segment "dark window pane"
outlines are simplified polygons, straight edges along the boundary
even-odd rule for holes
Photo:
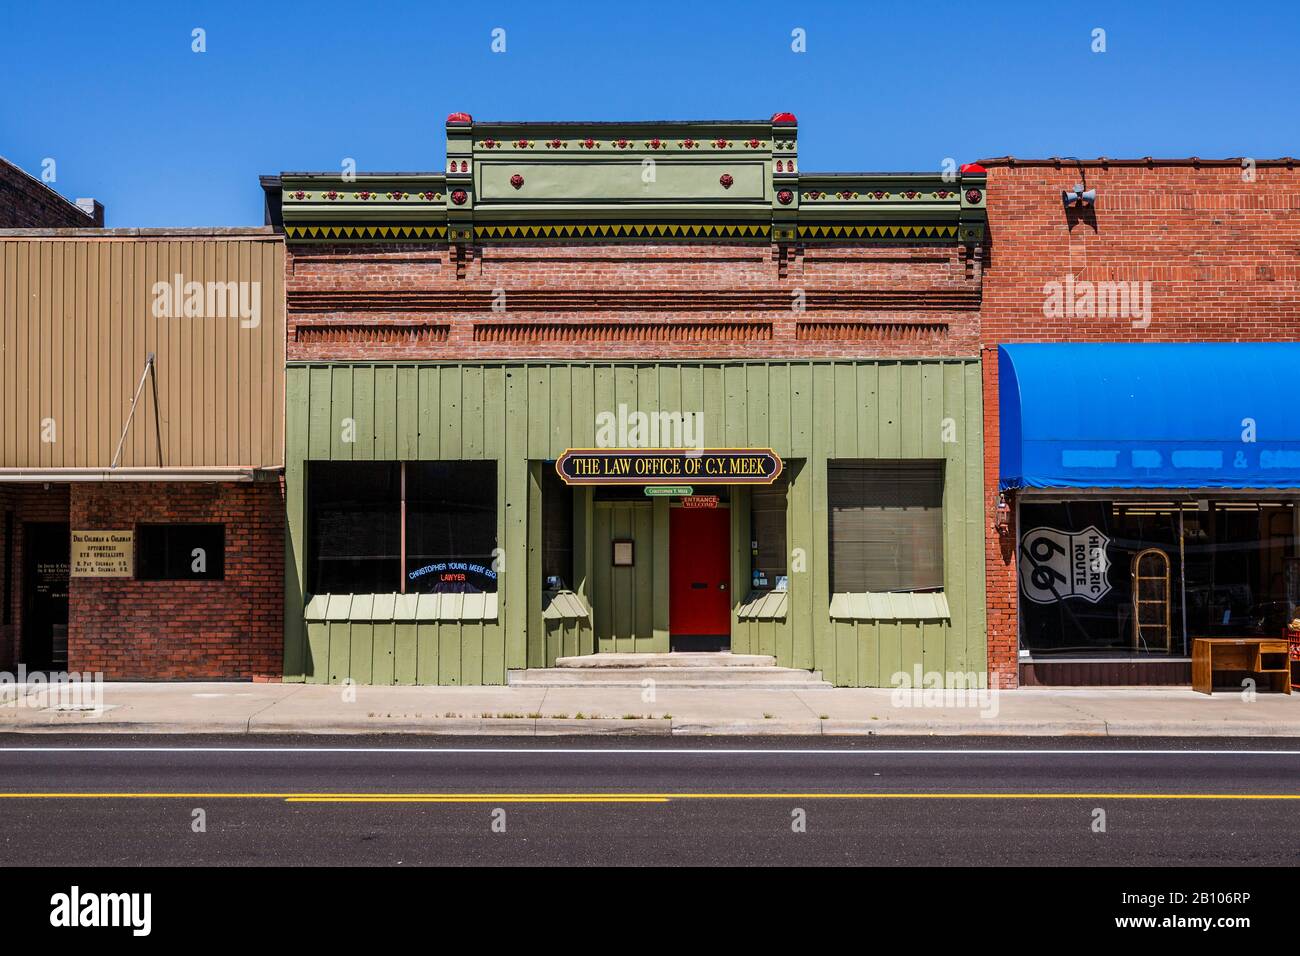
[[[8,625],[12,623],[13,588],[14,572],[13,568],[14,558],[14,544],[15,528],[14,513],[6,510],[4,518],[4,581],[3,610],[1,623]]]
[[[309,590],[315,593],[370,593],[399,591],[401,586],[400,527],[400,465],[395,462],[309,462],[307,476],[309,568]]]
[[[573,567],[573,525],[574,489],[563,482],[551,467],[543,465],[541,486],[542,500],[542,568],[544,589],[553,587],[557,578],[561,587],[570,589],[574,586]]]
[[[407,463],[407,553],[406,560],[407,592],[496,592],[498,575],[493,565],[497,539],[497,466],[495,461],[441,461]]]
[[[751,493],[751,586],[756,590],[772,590],[787,573],[786,515],[787,507],[787,483],[784,476],[771,485],[755,487]]]
[[[141,580],[221,580],[224,576],[224,526],[219,524],[142,524],[137,526],[135,535],[136,563],[136,577]]]
[[[832,593],[940,590],[943,586],[943,461],[841,460],[828,463],[828,494]]]

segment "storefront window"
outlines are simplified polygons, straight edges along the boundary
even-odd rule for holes
[[[828,463],[828,487],[830,546],[830,584],[832,593],[933,591],[943,587],[943,462],[934,460],[835,460]]]
[[[407,462],[406,466],[406,590],[418,592],[496,592],[497,574],[494,564],[497,520],[496,463],[492,461]]]
[[[400,464],[395,462],[330,462],[309,462],[307,480],[310,563],[309,588],[316,593],[372,593],[400,591],[401,562],[400,489]]]
[[[544,588],[549,590],[572,589],[574,585],[573,554],[574,489],[563,482],[552,468],[543,467],[541,486],[542,508],[542,568]]]
[[[315,593],[448,592],[496,592],[498,574],[494,566],[497,521],[496,462],[484,461],[440,461],[432,462],[311,462],[308,469],[309,589]]]
[[[769,486],[756,486],[751,493],[751,585],[754,590],[788,590],[786,525],[787,507],[787,483],[782,477]]]
[[[136,529],[136,575],[138,580],[221,580],[224,576],[224,552],[225,526],[220,524],[139,524]]]
[[[1022,644],[1035,654],[1116,656],[1184,655],[1195,637],[1281,635],[1298,602],[1294,502],[1223,499],[1162,500],[1142,499],[1108,500],[1081,498],[1069,501],[1022,501],[1020,508],[1019,579]]]

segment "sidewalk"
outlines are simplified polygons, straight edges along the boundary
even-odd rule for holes
[[[967,706],[933,706],[923,700],[900,702],[889,689],[768,690],[660,689],[651,703],[643,702],[640,688],[394,687],[206,682],[198,683],[104,683],[102,712],[50,705],[48,687],[0,685],[0,732],[349,734],[392,733],[473,735],[643,734],[904,735],[1300,736],[1300,698],[1263,693],[1248,703],[1239,693],[1221,692],[1209,697],[1181,688],[1029,689],[1001,692],[971,692]]]

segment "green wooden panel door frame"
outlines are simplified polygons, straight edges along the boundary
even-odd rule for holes
[[[597,652],[665,652],[669,651],[667,621],[668,560],[667,501],[643,500],[594,501],[592,510],[594,528],[590,575],[595,584],[592,596],[594,632]],[[617,568],[613,562],[614,541],[633,542],[633,566]]]

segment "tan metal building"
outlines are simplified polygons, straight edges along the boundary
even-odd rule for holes
[[[283,396],[284,354],[283,240],[268,229],[196,229],[178,230],[0,230],[0,566],[4,592],[0,634],[0,666],[104,672],[107,677],[278,677],[281,671]]]

